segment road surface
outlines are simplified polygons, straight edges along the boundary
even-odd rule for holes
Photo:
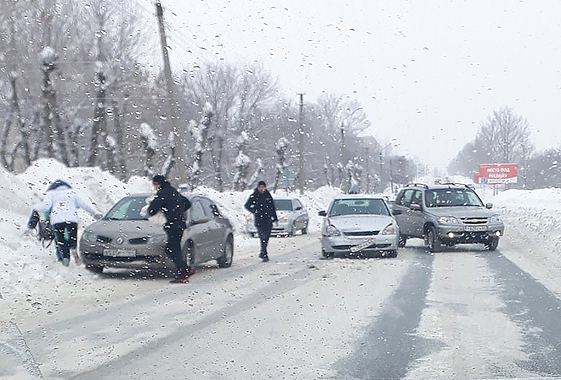
[[[257,240],[246,242],[238,247],[233,268],[201,267],[189,285],[173,285],[154,273],[117,271],[97,276],[83,284],[62,284],[53,296],[39,300],[9,300],[10,320],[4,320],[0,341],[0,378],[95,379],[405,379],[472,379],[561,377],[561,287],[558,269],[528,259],[526,246],[513,238],[504,239],[497,252],[485,252],[481,246],[459,246],[434,255],[428,254],[419,241],[413,241],[394,259],[348,259],[320,260],[318,235],[273,239],[269,263],[261,263],[256,257]],[[0,304],[6,310],[8,299]]]

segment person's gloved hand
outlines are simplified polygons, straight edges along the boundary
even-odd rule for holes
[[[97,220],[101,220],[99,219],[103,218],[103,214],[99,213],[98,213],[94,215],[94,218]]]

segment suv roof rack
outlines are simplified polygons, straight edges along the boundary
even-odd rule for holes
[[[426,189],[430,188],[429,187],[427,184],[423,183],[410,183],[405,186],[406,187],[422,187]]]
[[[471,189],[472,187],[473,189],[473,185],[461,183],[451,182],[444,182],[439,184],[439,185],[448,186],[463,186]]]

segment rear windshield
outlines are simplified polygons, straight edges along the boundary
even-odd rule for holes
[[[427,207],[445,207],[468,206],[473,206],[482,207],[483,203],[475,192],[470,189],[438,189],[434,190],[427,190],[425,194],[425,202]]]
[[[384,201],[380,199],[371,199],[366,198],[362,199],[343,199],[335,200],[331,208],[329,216],[333,217],[351,215],[384,215],[389,216],[390,214],[388,209]]]
[[[292,205],[292,201],[290,200],[274,200],[274,203],[276,210],[281,211],[293,211]]]
[[[146,197],[128,197],[120,200],[108,213],[105,218],[107,220],[146,220],[147,218],[140,215],[140,211],[146,204]]]

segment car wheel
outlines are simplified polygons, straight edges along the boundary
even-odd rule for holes
[[[195,251],[192,243],[191,242],[187,242],[185,250],[185,261],[187,264],[189,268],[194,268],[196,260]]]
[[[489,250],[490,251],[495,251],[497,248],[499,244],[499,238],[491,238],[489,242],[486,245],[485,243],[485,248]]]
[[[390,250],[392,251],[387,251],[386,253],[386,257],[391,258],[396,258],[398,255],[398,251],[396,250]]]
[[[104,268],[103,266],[93,265],[86,265],[86,269],[91,272],[94,273],[102,273]]]
[[[231,237],[228,237],[228,238],[224,245],[224,252],[223,256],[217,259],[218,266],[221,268],[227,268],[232,266],[233,260],[234,250],[233,245],[233,241]]]
[[[304,235],[308,234],[308,228],[307,226],[301,230],[303,236]]]
[[[322,249],[322,257],[326,259],[330,259],[334,257],[334,254],[333,253],[329,253]]]
[[[402,248],[405,247],[407,240],[407,236],[403,235],[401,235],[399,236],[398,247]]]
[[[295,235],[295,233],[294,224],[292,224],[289,229],[288,232],[288,236],[291,237]]]
[[[258,237],[257,233],[253,232],[251,232],[250,235],[252,238],[257,238]]]
[[[442,248],[442,244],[440,239],[434,226],[433,226],[429,228],[427,240],[428,240],[428,246],[429,250],[431,253],[440,252]]]

